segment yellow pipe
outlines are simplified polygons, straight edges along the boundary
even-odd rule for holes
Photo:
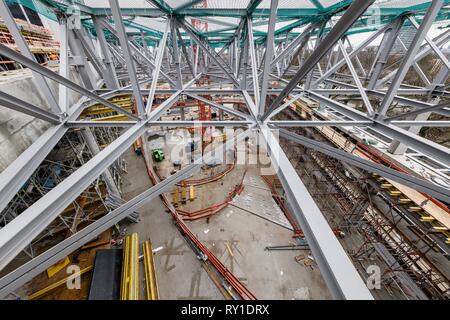
[[[156,271],[154,263],[152,247],[152,243],[148,240],[143,243],[144,265],[145,272],[146,290],[148,300],[159,300],[159,291],[157,283]]]
[[[123,254],[122,274],[121,289],[120,300],[139,300],[139,245],[137,232],[133,234],[129,235],[124,239]]]
[[[178,206],[179,204],[179,192],[178,188],[175,188],[172,192],[172,201],[174,205],[174,206]]]
[[[112,115],[114,116],[109,116],[98,118],[91,119],[91,121],[124,121],[129,119],[128,116],[124,115]]]
[[[181,187],[181,199],[182,203],[186,202],[187,196],[187,191],[185,186]]]
[[[190,187],[190,201],[193,201],[195,198],[195,188],[192,184]]]
[[[108,113],[115,112],[117,111],[107,107],[89,107],[93,109],[86,109],[83,113],[82,111],[82,116],[90,116],[103,114]],[[127,105],[124,105],[116,104],[124,110],[129,111],[131,110],[131,106]]]

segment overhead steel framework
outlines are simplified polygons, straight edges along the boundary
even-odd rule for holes
[[[286,128],[303,127],[365,127],[391,139],[391,153],[405,152],[404,146],[429,157],[446,167],[450,167],[450,149],[419,136],[420,127],[450,127],[450,94],[447,80],[450,72],[449,39],[450,1],[377,1],[373,0],[337,1],[238,0],[234,1],[208,0],[208,6],[196,6],[200,1],[169,1],[157,0],[135,1],[86,1],[40,0],[37,10],[58,22],[61,41],[59,74],[35,62],[6,4],[12,1],[0,0],[0,14],[19,45],[20,53],[0,43],[0,54],[32,70],[40,91],[49,104],[49,112],[0,91],[0,105],[48,121],[52,126],[0,174],[0,211],[4,209],[64,135],[72,128],[119,127],[126,128],[121,135],[25,210],[0,229],[0,270],[4,268],[42,232],[84,190],[101,175],[150,127],[169,126],[182,127],[196,125],[242,127],[248,129],[234,139],[241,140],[253,132],[259,132],[276,168],[290,207],[302,229],[332,296],[337,299],[372,299],[372,295],[276,139],[279,128],[283,137],[420,191],[450,204],[450,189],[426,179],[412,176],[290,133]],[[194,162],[91,224],[0,279],[0,296],[7,295],[59,260],[133,212],[200,168],[200,162]],[[197,100],[230,115],[229,120],[197,121],[161,121],[161,116],[178,102],[181,97]],[[276,116],[299,98],[305,98],[344,116],[344,120],[275,121]],[[99,122],[79,116],[85,109],[96,102],[126,116],[128,120]],[[235,110],[203,96],[237,96],[245,101],[246,110]],[[129,112],[107,99],[123,93],[132,94],[137,108]],[[440,71],[430,80],[421,69],[420,61],[432,54]],[[358,55],[375,42],[378,48],[370,67],[364,66]],[[406,74],[413,69],[420,75],[423,85],[413,86],[405,83]],[[388,59],[395,55],[400,41],[404,45],[401,59],[385,70]],[[68,80],[68,67],[75,65],[83,85]],[[80,93],[82,97],[75,105],[67,105],[67,89]],[[200,30],[189,22],[193,18],[207,22],[209,30]],[[59,96],[55,97],[47,85],[48,79],[59,83]],[[399,36],[403,27],[414,31],[408,41]],[[168,96],[156,106],[155,97]],[[440,115],[440,121],[429,120],[431,115]],[[206,76],[209,86],[198,85]],[[360,40],[352,44],[356,35]]]

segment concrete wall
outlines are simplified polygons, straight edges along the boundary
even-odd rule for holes
[[[0,173],[29,146],[47,129],[52,125],[44,121],[7,108],[0,105]],[[35,83],[31,73],[27,68],[21,71],[17,70],[12,72],[7,75],[0,76],[0,90],[42,108],[49,110],[45,99],[38,89]],[[69,90],[69,105],[74,104],[80,98],[79,94]],[[58,84],[53,81],[49,81],[49,86],[57,100],[58,94]],[[79,79],[75,78],[74,74],[71,70],[70,75],[71,80],[80,83]]]

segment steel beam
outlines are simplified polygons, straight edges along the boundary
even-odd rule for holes
[[[285,192],[287,200],[291,208],[295,218],[299,223],[305,236],[312,253],[330,292],[334,299],[363,300],[372,300],[373,298],[369,290],[361,278],[352,262],[337,239],[323,215],[277,141],[270,129],[267,125],[261,125],[260,129],[272,161],[272,165],[276,168],[278,176]]]
[[[109,0],[109,2],[113,16],[117,32],[125,60],[126,62],[128,75],[130,79],[137,108],[137,111],[140,116],[145,116],[145,108],[142,97],[140,91],[140,87],[138,81],[134,64],[130,48],[128,44],[128,40],[127,36],[120,11],[118,0]]]
[[[185,92],[185,94],[197,100],[204,102],[204,103],[209,105],[220,110],[222,110],[230,114],[234,115],[243,119],[249,119],[250,115],[241,112],[224,106],[215,102],[202,97],[188,92]]]
[[[107,100],[97,95],[73,82],[48,69],[33,61],[25,57],[11,49],[0,43],[0,54],[10,58],[27,67],[45,76],[46,77],[66,86],[67,87],[99,103],[111,108],[120,113],[124,114],[133,119],[137,120],[138,118],[131,113],[113,104]]]
[[[36,276],[66,256],[125,218],[133,212],[140,208],[148,202],[167,190],[177,183],[187,178],[200,169],[204,163],[208,163],[210,159],[233,147],[237,143],[241,141],[251,133],[251,130],[246,130],[233,139],[228,140],[227,143],[220,146],[179,171],[175,174],[168,177],[114,210],[108,213],[99,219],[35,258],[0,279],[0,297],[4,297]]]
[[[133,50],[135,54],[142,58],[152,69],[152,70],[156,68],[155,64],[144,54],[140,51],[138,47],[132,42],[129,42],[129,47]],[[105,23],[104,21],[103,26],[115,36],[118,38],[118,34],[116,30],[110,25],[106,21]],[[172,86],[175,86],[175,82],[164,72],[160,71],[161,76],[165,78]],[[117,55],[118,53],[121,58],[121,55],[115,50]]]
[[[25,114],[29,115],[54,124],[60,124],[60,117],[54,114],[20,99],[10,95],[4,92],[0,91],[0,105],[1,105],[10,109],[21,112]]]
[[[7,27],[14,39],[23,56],[24,56],[33,61],[36,62],[36,60],[27,43],[23,37],[12,15],[8,6],[4,0],[0,0],[0,12]],[[33,70],[33,77],[35,78],[35,82],[37,86],[43,94],[48,104],[50,109],[55,113],[61,113],[62,111],[55,98],[46,80],[40,73]]]
[[[383,100],[380,105],[378,112],[379,116],[384,116],[390,107],[393,101],[396,94],[397,90],[400,86],[409,69],[415,60],[415,57],[420,48],[421,45],[424,40],[426,35],[439,11],[443,4],[443,0],[434,0],[431,4],[424,17],[420,26],[410,46],[403,59],[400,67],[397,71],[393,80]]]
[[[355,82],[362,99],[365,106],[369,115],[370,116],[374,115],[374,110],[371,104],[364,87],[363,86],[356,71],[348,54],[345,48],[342,40],[338,40],[338,45],[341,52],[352,75],[354,82]]]
[[[149,121],[148,124],[150,126],[176,127],[199,127],[203,126],[212,127],[247,127],[254,124],[254,122],[249,120],[237,121],[233,120],[221,121],[167,121],[162,120],[158,121]]]
[[[168,21],[170,25],[171,35],[173,54],[175,63],[176,77],[176,89],[180,90],[181,89],[183,84],[182,81],[182,75],[180,62],[180,58],[177,39],[176,32],[178,29],[175,18],[171,18],[170,22]]]
[[[448,69],[450,69],[450,63],[446,56],[445,55],[434,42],[435,41],[431,40],[428,36],[425,36],[425,40],[433,50],[446,67]],[[413,16],[409,15],[408,18],[413,25],[417,30],[421,28]]]
[[[425,44],[421,48],[414,58],[414,62],[418,62],[428,55],[432,50],[433,49]],[[446,30],[444,33],[440,34],[433,39],[432,40],[437,46],[441,45],[447,42],[450,37],[450,30]],[[390,81],[390,80],[396,76],[398,69],[391,71],[388,75],[387,75],[378,81],[376,87],[380,87]]]
[[[149,93],[146,106],[146,111],[148,115],[151,112],[155,93],[162,64],[163,55],[166,48],[168,34],[169,32],[169,21],[167,21],[166,24],[164,33],[162,38],[160,41],[156,57],[155,66],[154,70],[153,70],[151,87]]]
[[[60,35],[59,33],[60,38],[59,63],[59,75],[64,78],[69,78],[69,66],[68,43],[68,32],[67,23],[66,19],[62,19],[59,21]],[[66,113],[69,109],[69,101],[68,88],[62,84],[58,84],[58,103],[62,113]]]
[[[258,73],[256,56],[255,47],[255,43],[253,33],[252,21],[249,17],[245,20],[247,21],[248,39],[247,38],[250,54],[251,66],[252,74],[254,97],[254,101],[256,106],[260,105],[259,104],[260,93],[259,86]]]
[[[178,20],[179,23],[197,45],[201,47],[205,54],[222,70],[233,83],[236,87],[239,87],[239,83],[233,74],[232,74],[224,67],[226,64],[221,58],[219,62],[219,60],[218,55],[217,57],[214,51],[214,53],[210,52],[208,48],[206,46],[190,29],[183,21]]]
[[[293,51],[305,38],[305,37],[309,36],[309,33],[313,31],[317,26],[318,25],[309,24],[304,31],[293,40],[277,55],[276,56],[271,62],[271,68],[275,67],[276,64],[282,59],[283,59]]]
[[[438,110],[439,110],[450,107],[450,102],[446,102],[440,104],[434,105],[417,110],[404,113],[393,116],[385,119],[386,122],[390,122],[392,120],[407,117],[418,115],[423,113],[432,112]]]
[[[400,128],[384,123],[383,121],[373,120],[363,113],[357,110],[351,108],[343,104],[322,96],[309,90],[308,93],[318,101],[343,114],[357,121],[368,121],[372,120],[374,121],[371,128],[393,139],[395,139],[416,150],[428,155],[445,164],[450,166],[450,149]]]
[[[314,50],[296,74],[274,101],[262,118],[263,122],[271,112],[280,105],[283,100],[297,85],[314,67],[321,59],[347,31],[353,24],[375,0],[356,0],[351,4],[344,14],[321,42],[315,51]]]
[[[119,89],[119,83],[117,79],[117,75],[114,67],[110,51],[104,34],[103,25],[101,21],[99,21],[100,18],[93,16],[92,18],[97,35],[97,37],[103,57],[103,61],[105,68],[105,72],[109,77],[105,81],[110,89]]]
[[[415,190],[420,191],[445,202],[450,202],[450,195],[448,189],[427,181],[373,162],[353,155],[345,151],[335,148],[324,143],[313,140],[299,135],[281,128],[279,131],[279,136],[285,138],[300,144],[306,147],[320,152],[329,156],[345,162],[349,164],[367,171],[370,172],[376,173],[384,177],[395,181],[411,188]]]
[[[273,55],[273,46],[274,32],[276,21],[276,15],[278,4],[278,0],[271,0],[270,10],[271,12],[269,19],[268,26],[268,31],[266,39],[266,44],[265,57],[262,74],[261,93],[260,98],[258,104],[258,117],[262,117],[265,111],[266,100],[267,96],[267,91],[269,83],[269,76],[271,72],[271,63]]]
[[[317,120],[282,120],[278,121],[270,121],[266,123],[270,125],[274,125],[279,128],[288,127],[323,127],[321,126],[330,127],[345,127],[349,126],[366,127],[371,125],[374,121],[345,121]]]

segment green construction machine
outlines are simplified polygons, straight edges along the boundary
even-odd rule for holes
[[[163,150],[159,148],[155,149],[153,149],[152,152],[153,157],[156,162],[160,162],[164,160],[165,158],[165,156]]]

